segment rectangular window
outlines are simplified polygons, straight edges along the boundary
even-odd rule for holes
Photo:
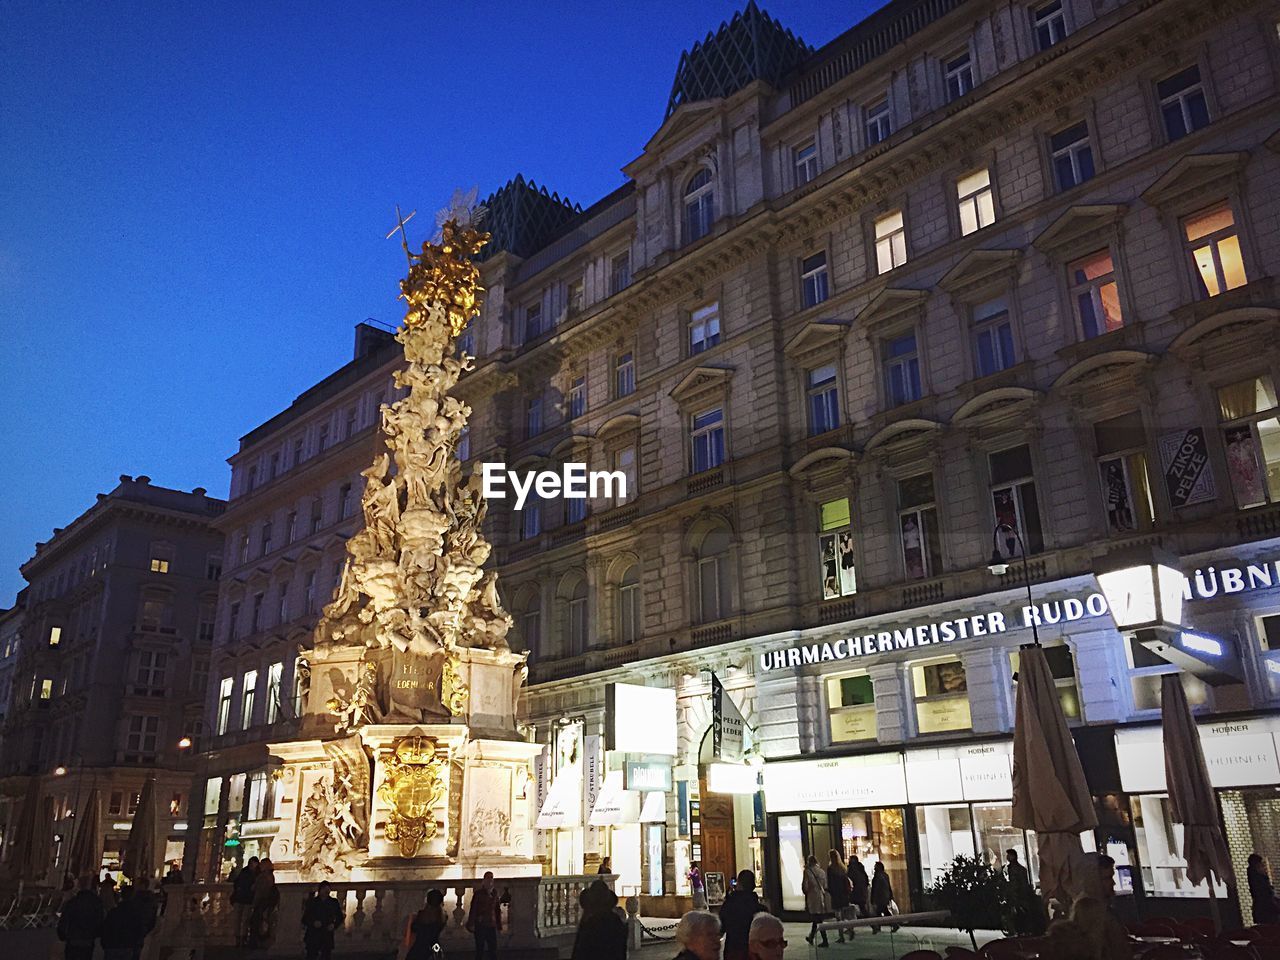
[[[891,126],[889,105],[887,99],[883,99],[865,108],[865,120],[866,142],[869,148],[887,139],[891,133]]]
[[[166,681],[167,663],[167,656],[166,652],[142,650],[138,652],[135,679],[136,692],[141,691],[163,690]]]
[[[615,395],[619,398],[627,396],[633,393],[635,389],[635,376],[634,357],[632,352],[629,351],[618,355],[615,359]]]
[[[51,647],[57,647],[61,641],[63,627],[55,625],[50,627],[49,633],[48,644]]]
[[[283,624],[289,622],[288,587],[288,583],[281,583],[278,589],[277,624]]]
[[[1140,411],[1133,412],[1094,424],[1094,435],[1103,503],[1109,534],[1121,534],[1149,528],[1154,520],[1154,505],[1148,476],[1144,431]]]
[[[300,436],[294,439],[293,446],[293,456],[292,463],[295,467],[302,463],[305,457],[305,445],[304,438]]]
[[[886,395],[889,407],[896,407],[919,399],[922,395],[922,390],[916,334],[913,332],[885,341],[881,347],[886,379]]]
[[[793,148],[793,159],[796,186],[801,186],[810,182],[818,175],[818,159],[815,140],[811,139]]]
[[[1065,642],[1045,643],[1042,648],[1049,667],[1064,715],[1069,720],[1078,720],[1083,719],[1074,659],[1071,649]],[[1020,660],[1018,650],[1009,653],[1012,674],[1017,675]]]
[[[222,560],[219,555],[213,554],[207,558],[206,567],[206,579],[216,581],[220,579],[222,570]]]
[[[233,677],[223,677],[220,683],[217,720],[217,735],[224,735],[228,732],[234,685]]]
[[[465,425],[459,433],[455,450],[458,461],[466,463],[471,457],[470,427]]]
[[[531,438],[540,434],[543,429],[542,407],[543,399],[541,394],[526,399],[525,417],[526,431],[526,438]]]
[[[826,682],[828,707],[831,731],[831,742],[836,743],[853,742],[875,739],[877,729],[873,682],[867,673],[862,672],[852,675],[828,678]]]
[[[253,718],[258,674],[258,670],[248,670],[243,677],[242,684],[240,721],[242,730],[247,730],[253,723]]]
[[[570,419],[575,419],[582,416],[586,410],[586,385],[584,376],[578,376],[571,381],[568,399],[568,414]]]
[[[1218,397],[1223,439],[1228,469],[1237,504],[1242,509],[1280,501],[1280,413],[1277,409],[1276,392],[1271,375],[1262,375],[1219,388]]]
[[[905,573],[908,579],[919,580],[938,575],[942,569],[941,546],[932,472],[898,480],[899,533]]]
[[[271,453],[268,464],[268,480],[273,480],[279,474],[280,464],[280,454],[278,451]]]
[[[904,217],[901,210],[894,210],[877,219],[874,226],[877,268],[878,274],[883,274],[906,263],[907,257]]]
[[[962,235],[968,235],[995,222],[994,202],[989,170],[984,168],[964,176],[957,181],[958,208]]]
[[[353,489],[351,484],[347,483],[342,485],[339,490],[339,519],[346,519],[351,515],[353,508]]]
[[[203,697],[207,691],[208,677],[210,666],[210,658],[206,656],[197,656],[193,658],[190,679],[190,690],[198,692]]]
[[[265,596],[264,592],[258,592],[253,597],[251,612],[251,633],[257,633],[262,627],[262,613],[264,604]]]
[[[569,316],[575,316],[582,311],[584,304],[584,281],[580,278],[567,283],[566,290],[567,311]]]
[[[836,366],[826,365],[807,372],[807,385],[809,436],[815,436],[836,429],[840,423]]]
[[[564,509],[564,521],[566,525],[571,525],[583,521],[586,516],[586,508],[587,502],[586,498],[567,497],[563,497]]]
[[[625,643],[635,643],[641,635],[640,596],[640,585],[636,582],[624,579],[618,588],[619,616],[621,640]]]
[[[257,469],[256,465],[250,465],[247,470],[245,485],[246,492],[252,492],[255,488],[257,484]]]
[[[297,510],[289,512],[286,517],[285,534],[285,543],[290,544],[295,541],[297,532]]]
[[[309,614],[314,612],[316,572],[312,570],[306,574],[304,582],[304,613]]]
[[[280,715],[283,672],[283,661],[269,665],[268,671],[265,710],[265,723],[270,724],[275,723]]]
[[[109,796],[108,810],[108,814],[112,816],[118,816],[122,814],[124,805],[124,796],[123,791],[112,791]]]
[[[827,600],[854,594],[856,590],[856,568],[849,498],[841,498],[819,504],[819,552],[823,599]]]
[[[1058,190],[1065,191],[1092,178],[1095,172],[1087,123],[1083,121],[1050,136],[1051,161]]]
[[[1030,449],[1026,444],[989,455],[989,463],[994,522],[1000,529],[995,538],[997,548],[1006,559],[1022,555],[1016,540],[1021,540],[1029,554],[1042,552],[1044,544]],[[1009,530],[1016,531],[1017,539],[1011,535]]]
[[[616,472],[620,472],[626,477],[626,495],[617,497],[616,502],[620,505],[635,498],[638,492],[638,480],[636,466],[636,449],[633,445],[618,449],[613,453],[611,469]]]
[[[312,501],[310,519],[310,533],[315,534],[322,528],[323,522],[323,507],[322,502],[318,497]]]
[[[970,53],[966,50],[944,60],[944,77],[946,89],[947,101],[952,102],[964,96],[974,88],[974,81]]]
[[[328,448],[330,437],[330,423],[327,421],[320,424],[318,431],[317,451],[323,451]]]
[[[718,301],[692,311],[689,322],[690,338],[690,355],[696,355],[720,343],[720,325]]]
[[[610,265],[610,295],[617,294],[630,285],[631,280],[630,271],[630,258],[629,253],[623,253],[612,258]]]
[[[694,415],[690,419],[691,431],[692,472],[696,474],[720,466],[725,460],[723,413],[721,408],[714,408]]]
[[[829,281],[826,252],[821,251],[801,260],[801,273],[803,306],[806,308],[814,306],[829,298]]]
[[[262,524],[260,542],[260,556],[264,556],[270,553],[273,548],[273,526],[271,521],[267,521]]]
[[[240,602],[235,602],[230,605],[228,620],[228,641],[233,641],[237,639],[239,627],[240,613]]]
[[[975,305],[972,309],[972,326],[975,357],[975,374],[979,377],[988,376],[1013,366],[1016,362],[1011,323],[1006,297],[1000,297]]]
[[[1191,707],[1202,706],[1207,702],[1208,692],[1204,681],[1185,671],[1142,644],[1133,636],[1128,636],[1126,648],[1134,707],[1138,711],[1159,711],[1161,707],[1161,693],[1162,677],[1167,674],[1178,674]]]
[[[1231,207],[1225,200],[1185,218],[1182,222],[1185,241],[1184,245],[1191,262],[1199,296],[1205,299],[1245,284],[1247,279],[1238,236]]]
[[[698,583],[700,623],[710,623],[722,618],[726,607],[723,586],[725,556],[720,553],[698,559]]]
[[[126,753],[144,756],[154,756],[156,752],[158,737],[160,718],[156,716],[147,716],[135,715],[130,718],[129,728],[126,741]]]
[[[542,321],[542,302],[528,304],[525,308],[525,317],[523,341],[527,343],[536,339],[544,332]]]
[[[152,557],[150,561],[150,571],[155,573],[168,574],[170,562],[167,558]]]
[[[570,653],[576,654],[586,650],[586,630],[587,620],[586,597],[575,597],[568,601],[568,618]]]
[[[925,734],[968,729],[972,727],[965,669],[957,656],[946,659],[912,664],[911,672],[918,733]]]
[[[214,640],[215,626],[215,615],[216,606],[213,600],[201,602],[199,609],[198,618],[197,639],[203,643],[210,643]]]
[[[53,682],[52,678],[45,678],[40,681],[39,695],[39,699],[46,701],[50,700],[52,696]]]
[[[1121,328],[1124,324],[1113,261],[1109,249],[1103,249],[1070,263],[1067,268],[1071,296],[1083,338],[1089,339]]]
[[[1171,141],[1176,140],[1209,124],[1210,120],[1205,93],[1198,66],[1191,66],[1157,83],[1157,95],[1167,137]]]
[[[1066,36],[1065,14],[1060,0],[1052,0],[1052,2],[1036,8],[1032,13],[1033,27],[1035,32],[1038,50],[1043,51],[1062,41]]]
[[[526,500],[521,515],[521,539],[530,540],[539,536],[541,532],[541,500],[531,491]]]

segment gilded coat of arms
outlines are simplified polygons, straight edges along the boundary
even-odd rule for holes
[[[423,736],[410,736],[397,741],[385,766],[384,782],[379,789],[379,795],[392,808],[385,829],[386,838],[399,846],[401,855],[407,858],[415,856],[420,845],[437,834],[439,827],[433,812],[448,792],[444,774],[448,760],[436,755],[436,739]]]

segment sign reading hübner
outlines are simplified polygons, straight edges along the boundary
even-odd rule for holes
[[[1203,429],[1196,427],[1183,431],[1176,431],[1162,435],[1159,441],[1159,448],[1166,486],[1173,507],[1178,508],[1215,499],[1216,490]]]

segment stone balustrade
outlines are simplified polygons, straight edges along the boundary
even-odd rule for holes
[[[410,918],[423,905],[428,889],[441,889],[445,894],[444,908],[449,921],[441,941],[446,955],[465,955],[473,949],[471,934],[464,929],[472,891],[480,880],[410,881],[330,882],[332,894],[343,905],[344,923],[335,935],[335,956],[395,955]],[[580,916],[579,894],[598,878],[613,886],[615,876],[562,876],[499,878],[496,882],[499,893],[510,896],[503,908],[503,930],[498,941],[501,956],[553,958],[567,954]],[[147,943],[146,960],[201,956],[205,948],[232,946],[235,942],[237,918],[229,884],[198,884],[167,887],[168,906]],[[265,952],[267,956],[294,956],[300,952],[302,935],[301,914],[313,884],[279,884],[280,898],[273,941]]]

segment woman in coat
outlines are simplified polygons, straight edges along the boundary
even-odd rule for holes
[[[819,864],[816,856],[810,854],[802,880],[802,892],[805,897],[806,909],[811,921],[811,931],[805,940],[812,945],[820,931],[822,939],[822,946],[829,946],[826,930],[819,931],[818,926],[828,916],[830,899],[827,884],[827,873]]]
[[[837,920],[849,919],[849,909],[851,902],[852,889],[850,876],[840,851],[832,849],[829,854],[829,862],[826,868],[827,886],[830,899],[831,910]],[[839,942],[845,942],[846,937],[845,930],[840,930]]]
[[[874,867],[871,883],[870,894],[872,910],[872,917],[891,916],[890,903],[895,899],[889,878],[882,862],[878,860]],[[872,927],[872,933],[879,933],[879,927]],[[895,932],[899,929],[896,924],[891,927]]]
[[[864,867],[855,854],[849,859],[848,870],[852,888],[851,901],[853,906],[857,908],[859,917],[865,917],[870,915],[870,880]]]
[[[615,909],[619,898],[602,880],[596,880],[580,894],[581,917],[570,960],[625,960],[627,949],[627,927]]]

